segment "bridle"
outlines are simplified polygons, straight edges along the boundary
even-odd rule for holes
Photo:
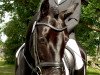
[[[53,30],[59,32],[61,32],[67,29],[67,26],[66,26],[62,28],[57,28],[48,23],[38,22],[35,21],[33,25],[32,32],[33,32],[36,26],[44,25],[49,27]]]
[[[40,22],[36,22],[36,20],[33,25],[32,29],[33,41],[34,39],[33,43],[33,47],[34,53],[33,51],[34,55],[35,63],[35,67],[32,66],[28,61],[25,55],[24,56],[24,52],[23,55],[25,60],[28,65],[32,71],[32,75],[34,71],[37,75],[42,75],[41,67],[50,67],[58,69],[63,69],[63,65],[64,67],[63,62],[40,62],[39,57],[39,55],[37,49],[37,44],[36,46],[37,42],[37,39],[36,41],[37,35],[37,33],[35,27],[38,26],[44,25],[49,27],[53,30],[59,32],[61,32],[65,30],[66,28],[67,30],[67,26],[66,26],[63,28],[59,28],[59,29],[55,27],[50,24]],[[32,56],[32,55],[30,52],[31,56]]]
[[[63,65],[63,62],[41,62],[39,61],[39,56],[38,55],[37,47],[34,48],[34,50],[35,52],[34,52],[35,57],[36,58],[35,61],[36,61],[36,64],[41,69],[41,67],[52,67],[55,68],[56,67],[56,69],[63,69],[63,67],[64,65]],[[48,24],[48,23],[36,22],[36,20],[33,25],[32,32],[33,32],[33,38],[35,41],[34,44],[37,44],[37,41],[34,39],[37,38],[37,34],[35,28],[36,26],[41,26],[42,25],[50,27],[53,30],[57,32],[61,32],[64,31],[65,29],[67,29],[67,26],[65,26],[64,28],[61,28],[61,29],[60,28],[59,29],[51,25],[51,24]],[[35,46],[36,46],[36,45]]]
[[[34,56],[35,62],[35,67],[32,66],[28,61],[25,55],[24,56],[24,52],[23,55],[25,60],[28,65],[32,71],[31,75],[33,75],[33,72],[37,74],[38,75],[42,75],[42,72],[41,67],[51,67],[55,68],[56,66],[56,69],[64,69],[63,66],[64,68],[63,62],[41,62],[40,63],[39,58],[37,50],[37,47],[36,43],[37,45],[37,40],[34,38],[37,38],[37,33],[35,27],[37,26],[44,25],[49,27],[53,30],[57,32],[61,32],[65,30],[66,28],[67,30],[67,26],[66,26],[63,28],[57,28],[53,26],[52,25],[47,23],[37,22],[35,21],[32,28],[33,41],[34,39],[33,43],[34,47],[33,45],[34,53],[35,58]],[[32,56],[32,55],[30,52],[31,56]],[[69,48],[68,50],[70,50]],[[72,51],[71,53],[73,53]],[[69,39],[69,38],[68,37],[68,39]],[[84,59],[83,58],[83,60],[84,60]]]

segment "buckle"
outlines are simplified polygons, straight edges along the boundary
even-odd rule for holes
[[[37,75],[42,75],[42,72],[40,67],[38,66],[36,67]]]

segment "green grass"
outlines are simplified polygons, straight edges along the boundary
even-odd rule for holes
[[[14,69],[15,71],[14,66],[15,65],[8,65],[3,62],[4,61],[0,61],[0,75],[14,75]]]
[[[6,64],[2,61],[0,61],[0,75],[15,75],[14,72],[15,70],[14,65],[10,65]],[[100,75],[100,69],[96,69],[89,67],[87,71],[87,75]]]
[[[88,67],[87,71],[87,75],[100,75],[100,69],[95,69],[91,67]]]

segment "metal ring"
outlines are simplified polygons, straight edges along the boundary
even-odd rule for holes
[[[38,75],[41,75],[42,73],[41,68],[38,66],[36,66],[37,72]]]

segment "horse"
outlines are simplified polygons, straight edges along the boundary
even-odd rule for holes
[[[62,59],[64,55],[64,52],[65,46],[69,38],[68,37],[67,27],[66,26],[64,22],[64,19],[68,17],[73,11],[69,11],[72,9],[72,10],[74,10],[74,9],[76,5],[74,5],[74,8],[70,7],[67,15],[65,17],[64,13],[65,11],[62,12],[58,14],[58,10],[57,12],[56,8],[50,8],[48,0],[44,0],[44,1],[41,6],[40,11],[40,13],[38,21],[35,21],[33,25],[29,26],[28,33],[26,37],[26,43],[21,46],[21,47],[16,54],[16,62],[15,75],[67,75],[65,71],[64,62],[63,63]],[[71,52],[70,54],[71,58],[70,59],[74,62],[69,63],[74,66],[71,67],[71,69],[73,69],[73,71],[70,70],[71,74],[69,75],[76,75],[75,72],[74,68],[75,66],[73,64],[75,63],[74,59],[75,59],[73,54]]]

